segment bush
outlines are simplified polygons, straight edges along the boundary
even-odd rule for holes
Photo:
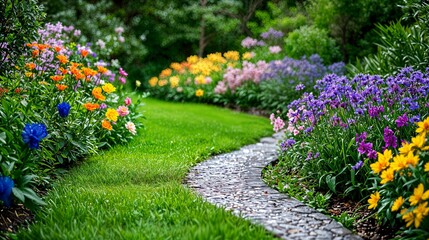
[[[37,31],[44,17],[43,9],[38,5],[36,0],[5,0],[0,2],[0,14],[2,18],[0,22],[0,73],[10,71],[14,66],[24,50],[25,43],[33,41],[36,37]]]
[[[339,49],[336,45],[334,40],[328,36],[327,31],[317,28],[313,26],[302,26],[302,27],[290,33],[286,39],[285,38],[284,48],[288,56],[294,58],[299,58],[303,56],[310,56],[313,54],[318,54],[324,61],[324,62],[329,64],[339,60],[341,56]]]
[[[30,208],[43,203],[31,188],[48,181],[50,174],[58,173],[57,167],[69,165],[89,154],[97,153],[101,147],[129,141],[141,125],[137,120],[140,115],[136,111],[137,104],[132,104],[131,99],[125,96],[124,87],[127,74],[119,65],[104,63],[88,45],[72,42],[78,37],[77,30],[70,26],[64,26],[60,23],[54,24],[47,23],[44,28],[39,30],[39,39],[26,45],[26,50],[17,63],[15,71],[0,77],[0,116],[1,156],[0,161],[2,178],[14,180],[13,195]],[[4,199],[2,204],[7,205],[13,202]]]
[[[378,50],[377,54],[368,56],[357,62],[354,66],[350,66],[350,72],[355,73],[361,72],[364,73],[385,75],[398,73],[403,67],[410,66],[417,70],[424,71],[429,64],[429,54],[427,50],[429,49],[429,29],[427,23],[429,19],[429,3],[410,4],[404,7],[410,12],[401,19],[405,22],[410,18],[415,18],[416,23],[409,27],[405,27],[399,22],[387,26],[377,25],[378,32],[381,41],[378,45]]]

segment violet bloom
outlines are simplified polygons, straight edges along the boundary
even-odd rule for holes
[[[301,84],[296,85],[295,88],[296,91],[300,91],[304,89],[305,88],[304,84],[301,83]]]
[[[397,140],[396,136],[395,136],[393,131],[387,127],[384,130],[384,139],[385,145],[384,147],[385,149],[389,147],[396,148],[397,146]]]
[[[398,117],[396,121],[395,121],[398,128],[405,126],[408,126],[408,118],[405,112],[404,114]]]
[[[368,153],[372,150],[373,144],[371,143],[366,143],[363,141],[359,144],[358,148],[358,152],[361,154],[365,154]]]
[[[416,123],[414,122],[419,122],[420,120],[420,115],[414,115],[416,116],[412,116],[409,120],[411,124]]]
[[[285,151],[290,148],[295,144],[296,144],[296,141],[294,139],[290,138],[291,139],[288,139],[284,141],[280,144],[282,151]]]
[[[355,138],[356,140],[356,144],[358,144],[366,140],[367,136],[367,133],[365,132],[363,132],[360,134],[357,133]]]
[[[359,169],[363,166],[363,161],[361,160],[358,162],[353,166],[352,167],[353,170],[356,171]]]
[[[309,151],[305,160],[308,161],[312,159],[313,158],[313,154],[310,150],[310,153]]]
[[[372,150],[367,153],[367,157],[370,159],[377,159],[377,152],[374,150]]]

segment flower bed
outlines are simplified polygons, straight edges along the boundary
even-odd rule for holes
[[[141,125],[138,121],[140,115],[136,110],[140,102],[133,103],[124,90],[127,74],[114,60],[112,64],[100,60],[89,44],[75,43],[80,31],[71,26],[64,26],[60,23],[54,24],[47,23],[44,28],[39,30],[38,41],[26,44],[26,53],[18,59],[15,69],[4,74],[0,79],[0,149],[1,153],[0,164],[0,202],[5,206],[9,206],[15,202],[22,202],[28,207],[44,204],[34,191],[34,186],[48,183],[51,175],[62,172],[57,168],[68,165],[89,154],[96,154],[101,148],[130,141]]]
[[[385,78],[375,75],[357,75],[353,78],[342,77],[333,74],[325,76],[322,80],[317,81],[313,92],[304,94],[298,99],[289,104],[286,123],[272,113],[271,120],[275,130],[286,128],[286,138],[280,145],[281,150],[280,157],[281,167],[311,181],[322,189],[357,200],[367,199],[373,189],[377,191],[370,196],[370,209],[377,208],[378,219],[399,229],[405,221],[406,225],[404,229],[406,234],[427,234],[428,222],[425,218],[429,213],[425,189],[429,188],[425,168],[428,161],[425,157],[426,145],[426,134],[429,124],[429,119],[422,121],[427,114],[427,104],[429,89],[429,77],[428,72],[415,71],[411,68],[404,68],[399,74]],[[409,141],[415,130],[418,136]],[[414,127],[417,123],[418,129]]]

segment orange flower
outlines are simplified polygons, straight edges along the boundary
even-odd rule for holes
[[[160,78],[168,77],[172,74],[172,70],[169,68],[162,70],[160,74]]]
[[[102,94],[102,89],[99,87],[95,87],[92,92],[92,94],[94,97],[95,98],[101,101],[105,101],[106,97],[103,95]]]
[[[57,84],[56,85],[56,86],[59,91],[63,91],[67,88],[69,87],[67,85]]]
[[[88,55],[89,51],[85,49],[82,49],[81,51],[81,55],[84,57],[86,57]]]
[[[93,111],[100,108],[100,105],[96,103],[91,103],[89,102],[82,105],[89,111]]]
[[[66,64],[68,62],[68,58],[64,55],[59,55],[56,57],[62,64]]]
[[[99,65],[98,67],[97,65],[98,72],[102,74],[105,74],[108,70],[108,69],[104,67]]]
[[[62,47],[60,46],[55,46],[54,49],[57,53],[61,51],[62,49]]]
[[[84,73],[85,76],[95,76],[97,73],[98,72],[90,68],[84,67],[82,69]]]
[[[64,67],[60,67],[59,70],[63,75],[68,73],[68,70],[63,68]]]
[[[110,131],[112,130],[112,126],[110,122],[104,119],[103,121],[102,119],[102,127]]]
[[[32,56],[35,57],[39,55],[39,51],[40,50],[36,49],[32,51]]]
[[[74,72],[72,72],[75,77],[76,80],[83,79],[85,78],[85,75],[80,71],[76,69]]]
[[[31,62],[30,63],[26,63],[26,65],[25,65],[29,70],[33,70],[36,66],[37,65]]]
[[[47,44],[37,44],[37,48],[42,51],[43,51],[47,50],[45,49],[51,47]]]
[[[63,78],[63,76],[57,75],[53,75],[55,76],[50,76],[50,77],[52,80],[57,82],[62,80]]]

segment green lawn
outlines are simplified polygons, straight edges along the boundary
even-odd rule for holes
[[[147,118],[143,120],[145,127],[129,145],[118,146],[87,159],[84,164],[71,170],[62,180],[58,181],[46,197],[48,206],[37,214],[35,223],[17,233],[17,239],[235,239],[272,239],[271,235],[263,229],[209,204],[182,185],[183,179],[191,166],[211,155],[236,149],[243,145],[256,142],[260,137],[270,135],[272,131],[268,119],[235,112],[207,105],[170,103],[152,99],[145,99],[145,105],[141,109]]]

